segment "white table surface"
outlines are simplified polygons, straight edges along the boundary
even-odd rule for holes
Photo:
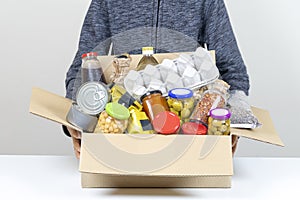
[[[300,158],[250,158],[238,157],[234,158],[234,175],[232,181],[232,188],[228,189],[213,188],[213,189],[196,188],[192,189],[185,188],[175,189],[159,189],[145,188],[140,189],[132,188],[113,188],[105,189],[101,188],[91,189],[82,189],[80,183],[80,174],[78,170],[78,162],[74,156],[24,156],[0,155],[0,199],[37,199],[41,200],[50,199],[116,199],[172,199],[273,199],[300,199]]]

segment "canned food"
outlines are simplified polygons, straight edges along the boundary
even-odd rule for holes
[[[229,110],[225,108],[215,108],[210,111],[210,115],[208,121],[208,135],[229,135],[230,133],[230,118],[231,114]]]
[[[185,88],[176,88],[171,90],[170,90],[168,94],[169,97],[167,101],[170,111],[174,113],[179,116],[182,122],[186,122],[190,116],[193,110],[194,106],[194,104],[193,91],[189,89]]]
[[[110,94],[108,89],[106,85],[100,82],[98,82],[91,81],[83,84],[82,84],[77,93],[76,97],[76,101],[77,103],[84,113],[91,115],[97,115],[102,112],[105,108],[106,104],[110,101]]]

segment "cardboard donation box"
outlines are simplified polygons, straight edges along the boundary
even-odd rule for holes
[[[233,164],[231,148],[231,136],[203,135],[190,135],[174,134],[170,135],[152,134],[110,134],[82,133],[81,153],[79,170],[81,173],[81,181],[82,187],[231,187],[231,179],[233,175]],[[80,129],[67,122],[66,117],[70,108],[72,105],[72,101],[63,97],[38,88],[33,88],[30,104],[30,112],[41,117],[57,122],[63,125],[72,127],[80,131]],[[255,129],[237,129],[231,128],[231,134],[282,146],[284,146],[274,127],[269,113],[265,110],[256,107],[252,107],[252,111],[263,125],[262,127]],[[109,59],[107,56],[99,60]]]

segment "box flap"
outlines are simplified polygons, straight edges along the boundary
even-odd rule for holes
[[[253,107],[252,108],[253,114],[257,117],[260,123],[262,123],[262,127],[254,129],[243,129],[231,128],[231,133],[235,135],[257,140],[277,145],[281,146],[285,146],[284,145],[277,132],[274,126],[270,115],[268,111],[259,108]]]
[[[68,126],[80,131],[80,129],[67,122],[66,119],[67,114],[72,104],[72,100],[57,95],[46,91],[42,89],[38,88],[33,88],[32,90],[32,94],[30,102],[30,107],[29,109],[30,113],[37,115],[42,117],[59,123],[63,125]]]
[[[79,170],[83,172],[116,175],[171,176],[211,176],[226,175],[230,176],[233,174],[231,144],[231,137],[226,136],[174,135],[167,135],[153,134],[149,135],[135,134],[92,134],[84,133],[82,140],[80,164]]]

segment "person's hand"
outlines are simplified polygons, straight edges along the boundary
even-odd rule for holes
[[[237,110],[242,113],[244,109],[244,113],[251,112],[251,108],[249,102],[248,96],[242,91],[236,90],[230,92],[230,96],[228,100],[228,104],[230,108],[231,112],[233,112]],[[233,157],[236,151],[239,137],[234,135],[232,135],[232,155]],[[232,113],[233,118],[234,116],[237,113]],[[234,121],[236,120],[231,120]]]
[[[78,160],[80,157],[81,141],[81,132],[69,127],[67,127],[68,130],[71,136],[73,144],[74,151],[77,158]]]
[[[233,157],[236,151],[239,137],[235,135],[232,135],[232,155]]]

